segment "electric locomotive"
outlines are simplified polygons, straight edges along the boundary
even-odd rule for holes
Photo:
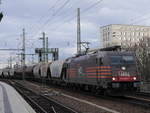
[[[138,90],[139,90],[139,77],[137,71],[136,64],[136,60],[135,55],[133,52],[121,51],[105,51],[99,50],[101,51],[96,51],[92,53],[72,58],[67,59],[66,64],[67,62],[66,68],[67,72],[66,73],[66,82],[83,87],[84,87],[90,90],[94,90],[96,92],[102,91],[106,93],[110,93],[112,94],[118,92],[116,93],[134,92]]]

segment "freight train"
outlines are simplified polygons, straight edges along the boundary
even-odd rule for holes
[[[40,80],[44,79],[52,83],[57,83],[57,84],[69,86],[82,89],[81,88],[95,92],[102,92],[112,94],[122,93],[135,92],[139,90],[140,81],[136,66],[136,58],[134,53],[133,52],[121,51],[110,51],[106,49],[105,50],[101,49],[100,50],[92,51],[86,54],[82,55],[78,55],[74,57],[71,57],[61,61],[60,60],[47,63],[40,63],[35,65],[29,66],[26,67],[24,71],[25,71],[25,79],[29,79]],[[11,75],[11,78],[22,78],[22,73],[23,69],[22,67],[14,69],[6,70],[4,70],[8,72],[8,75]],[[0,74],[4,77],[6,72],[1,72]]]

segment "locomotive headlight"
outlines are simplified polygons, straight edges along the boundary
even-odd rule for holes
[[[124,67],[120,68],[123,70],[126,70],[126,68]]]
[[[134,77],[133,76],[133,80],[136,80],[138,78]]]
[[[112,77],[113,82],[115,80],[117,79],[114,77]]]

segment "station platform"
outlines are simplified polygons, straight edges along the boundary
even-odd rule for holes
[[[14,88],[7,84],[2,82],[0,82],[0,113],[36,113],[32,108],[21,96]]]

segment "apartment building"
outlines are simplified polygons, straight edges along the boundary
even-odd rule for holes
[[[101,36],[101,37],[103,41],[103,47],[108,47],[116,45],[121,45],[119,46],[125,47],[132,46],[139,43],[140,40],[144,37],[150,37],[150,26],[146,26],[132,25],[126,25],[112,24],[114,25],[110,25],[104,26],[100,28]]]

